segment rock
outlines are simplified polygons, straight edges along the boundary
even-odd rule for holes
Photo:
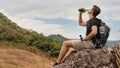
[[[86,49],[72,53],[65,61],[65,62],[58,65],[52,68],[117,68],[116,61],[115,63],[114,49],[118,49],[119,53],[120,51],[120,44],[118,44],[114,46],[109,48],[95,49]]]

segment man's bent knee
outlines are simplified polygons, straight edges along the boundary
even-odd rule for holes
[[[71,41],[64,41],[62,45],[62,46],[67,47],[72,47],[72,45]]]

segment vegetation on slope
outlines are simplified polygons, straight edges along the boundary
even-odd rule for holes
[[[0,14],[0,41],[7,41],[17,43],[19,44],[20,43],[24,44],[28,46],[34,46],[39,49],[44,51],[50,55],[51,56],[58,56],[58,55],[60,48],[61,42],[58,40],[57,39],[61,37],[59,37],[55,39],[48,37],[44,36],[42,33],[38,33],[34,31],[30,30],[24,29],[20,27],[15,23],[10,20],[4,15],[1,13]]]

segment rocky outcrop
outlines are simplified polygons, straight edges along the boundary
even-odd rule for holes
[[[65,62],[54,67],[52,68],[118,68],[118,64],[117,66],[116,61],[120,61],[120,55],[119,57],[120,53],[120,44],[118,44],[114,46],[109,48],[95,49],[93,49],[89,50],[91,49],[86,49],[72,53],[65,61]],[[118,57],[118,60],[117,60],[115,55],[115,51],[119,52],[117,53]]]

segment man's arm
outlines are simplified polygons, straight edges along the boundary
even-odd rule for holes
[[[87,26],[87,23],[85,22],[83,22],[82,17],[82,12],[80,12],[79,17],[79,25],[82,26]]]
[[[92,39],[97,33],[98,29],[97,31],[97,26],[92,26],[92,30],[88,36],[87,36],[83,39],[84,41]]]

